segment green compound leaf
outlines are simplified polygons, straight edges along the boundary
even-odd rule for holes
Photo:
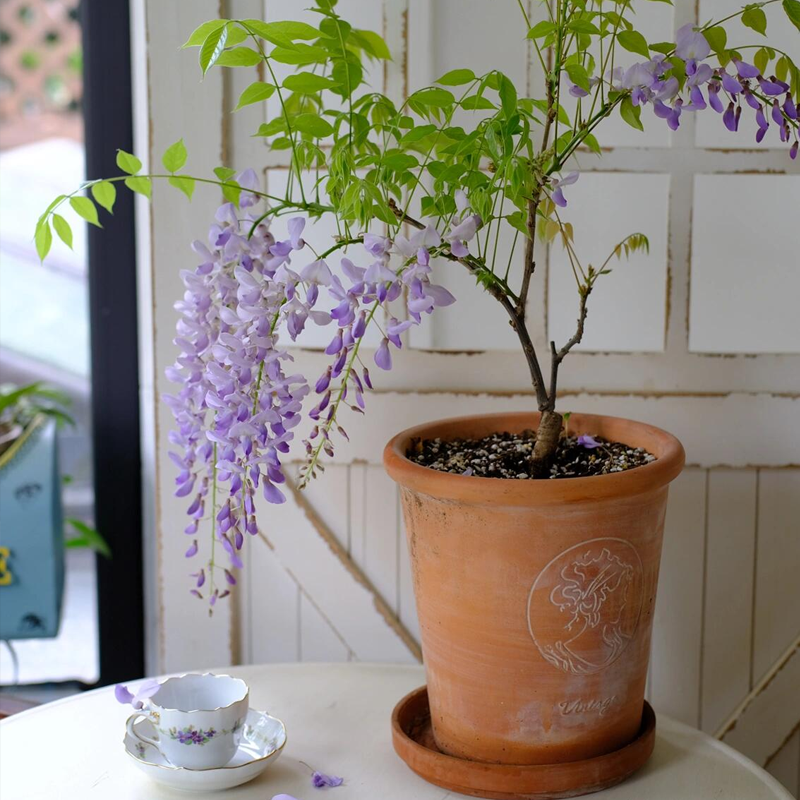
[[[125,179],[125,185],[134,192],[141,194],[149,199],[151,199],[152,186],[151,179],[146,177],[133,177]]]
[[[646,58],[650,58],[650,51],[644,36],[636,31],[632,30],[626,30],[619,33],[617,37],[618,42],[622,47],[630,52],[642,55]]]
[[[754,5],[747,6],[742,16],[741,20],[744,25],[761,34],[766,36],[767,24],[767,20],[766,15],[762,8]]]
[[[101,228],[102,226],[99,222],[97,209],[94,203],[90,198],[83,196],[75,196],[70,199],[70,205],[77,214],[89,223]],[[130,178],[125,181],[132,180],[137,179]]]
[[[622,102],[620,108],[620,113],[623,120],[631,126],[643,132],[644,128],[640,118],[641,114],[641,108],[633,105],[630,97],[626,97]]]
[[[222,52],[216,61],[216,65],[222,67],[250,67],[258,65],[262,62],[262,56],[256,51],[248,47],[241,46]]]
[[[118,167],[124,172],[133,175],[139,172],[142,167],[142,162],[134,155],[120,149],[117,152],[116,162]]]
[[[477,79],[473,71],[469,69],[457,69],[447,72],[434,82],[444,86],[453,86],[464,85]]]
[[[295,130],[301,133],[309,135],[315,138],[319,138],[331,135],[334,129],[328,122],[316,114],[310,113],[298,115],[293,121],[293,126]]]
[[[183,192],[189,200],[191,200],[195,189],[195,180],[192,178],[180,176],[171,176],[168,180],[169,184]]]
[[[101,181],[91,186],[91,192],[94,199],[98,204],[110,213],[113,213],[113,208],[116,198],[116,189],[113,183],[106,181]]]
[[[234,110],[235,111],[249,105],[267,100],[277,90],[273,84],[260,81],[256,81],[246,88],[241,94],[238,102]]]
[[[214,19],[206,22],[197,27],[186,42],[182,46],[182,48],[201,46],[206,40],[210,33],[225,26],[228,20],[224,19]]]
[[[227,25],[224,25],[211,31],[206,38],[200,50],[199,63],[204,76],[220,56],[224,50],[227,39]]]
[[[52,218],[54,227],[60,239],[72,250],[73,234],[70,225],[62,216],[54,213]]]
[[[800,1],[796,0],[783,0],[782,6],[787,17],[798,30],[800,30]]]
[[[283,87],[299,94],[314,94],[326,89],[338,88],[337,82],[329,78],[309,72],[300,72],[286,77],[283,82]]]
[[[162,163],[167,171],[173,173],[178,171],[185,165],[187,158],[187,151],[183,139],[179,139],[165,150],[162,159]]]
[[[48,221],[41,221],[37,227],[35,235],[35,244],[37,253],[41,261],[44,261],[50,249],[52,242],[52,232]]]

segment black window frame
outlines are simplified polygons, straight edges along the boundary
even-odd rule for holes
[[[135,216],[133,193],[124,189],[118,192],[113,216],[103,215],[103,231],[90,225],[88,241],[88,274],[90,321],[92,427],[96,525],[110,545],[112,559],[97,557],[97,581],[99,636],[99,686],[142,676],[145,671],[142,498]],[[118,148],[133,152],[133,104],[129,0],[82,0],[80,10],[83,45],[83,106],[85,127],[86,175],[88,179],[117,175],[116,152]]]

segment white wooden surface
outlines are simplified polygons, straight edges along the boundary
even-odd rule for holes
[[[617,121],[606,129],[604,160],[582,153],[579,166],[587,172],[569,194],[589,261],[605,257],[594,245],[605,233],[585,211],[584,196],[603,192],[603,207],[616,211],[609,225],[642,229],[654,245],[650,257],[614,266],[590,312],[584,352],[573,353],[562,371],[563,409],[608,413],[648,421],[671,430],[685,443],[690,467],[672,489],[648,692],[658,711],[713,732],[729,717],[800,632],[800,339],[795,308],[800,279],[795,230],[800,164],[748,136],[731,137],[714,114],[684,115],[682,129],[672,134],[645,110],[648,133],[643,137]],[[444,276],[460,301],[415,334],[368,402],[368,416],[347,426],[353,443],[339,447],[336,464],[304,498],[342,549],[335,553],[298,503],[265,510],[264,540],[252,540],[238,601],[210,619],[186,591],[182,505],[172,497],[172,468],[166,458],[169,415],[156,399],[165,388],[163,369],[174,359],[172,303],[179,290],[176,266],[194,263],[188,242],[205,234],[217,198],[199,189],[191,205],[161,187],[141,216],[142,391],[146,427],[143,445],[150,515],[148,588],[151,672],[250,661],[317,660],[414,660],[398,631],[398,623],[417,636],[411,581],[396,493],[380,467],[381,448],[391,434],[414,423],[449,415],[533,408],[526,370],[499,308],[461,276]],[[134,0],[138,152],[157,164],[164,146],[184,134],[193,168],[207,170],[219,163],[272,169],[264,180],[276,181],[286,166],[285,153],[271,154],[250,134],[265,117],[260,106],[220,117],[254,73],[236,69],[223,81],[215,70],[201,83],[194,54],[176,49],[197,22],[217,15],[279,19],[301,13],[291,0],[197,0],[191,4]],[[366,27],[382,28],[396,58],[372,79],[397,98],[454,67],[499,68],[536,92],[540,75],[526,48],[516,0],[342,0],[339,7]],[[800,740],[792,727],[800,721],[800,680],[792,669],[774,680],[735,727],[737,747],[756,756],[795,793],[800,787]],[[550,334],[563,337],[576,310],[559,251],[541,254],[529,310],[537,346],[544,351]],[[639,2],[636,27],[652,35],[729,10],[727,0],[676,0],[675,5]],[[328,359],[311,348],[296,351],[297,367],[318,375]],[[786,49],[798,48],[796,32],[774,28]],[[373,591],[396,613],[394,621],[376,610]],[[648,202],[636,202],[631,186],[646,185]],[[777,718],[762,709],[781,708]]]
[[[250,683],[251,707],[268,711],[283,720],[287,729],[287,744],[280,760],[250,783],[229,791],[202,795],[209,799],[267,800],[280,792],[307,799],[312,793],[309,767],[345,778],[345,782],[335,795],[350,800],[442,800],[464,796],[443,790],[419,779],[392,751],[389,719],[395,702],[425,681],[421,667],[413,666],[333,665],[250,666],[230,670]],[[124,722],[131,709],[117,704],[109,687],[35,709],[0,722],[0,796],[16,800],[113,798],[117,800],[166,800],[177,795],[151,782],[134,767],[121,744]],[[663,715],[659,718],[655,751],[647,765],[623,784],[592,796],[599,800],[685,800],[790,800],[790,796],[770,775],[732,749]],[[41,731],[69,731],[69,737],[44,745]]]

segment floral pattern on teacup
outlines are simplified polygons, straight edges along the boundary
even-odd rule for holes
[[[237,732],[243,725],[242,719],[236,721],[232,729],[218,731],[212,727],[206,730],[196,729],[192,724],[183,728],[171,727],[168,731],[158,730],[163,735],[168,735],[170,739],[179,741],[180,744],[191,745],[204,745],[209,741],[218,736]]]

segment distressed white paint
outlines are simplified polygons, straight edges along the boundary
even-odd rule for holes
[[[753,561],[755,554],[755,540],[758,476],[755,470],[716,470],[711,471],[708,477],[706,552],[703,615],[704,642],[701,681],[701,727],[707,731],[714,731],[749,690],[751,681],[750,658],[752,643]]]
[[[605,173],[583,173],[577,184],[564,189],[569,204],[559,215],[562,221],[572,223],[575,231],[574,250],[585,271],[590,264],[596,269],[606,266],[612,272],[598,279],[593,290],[584,339],[577,347],[582,350],[608,352],[617,351],[662,352],[665,342],[667,275],[667,235],[669,196],[669,175]],[[566,251],[556,241],[550,248],[549,285],[549,336],[559,346],[569,339],[575,331],[579,300],[576,278]],[[610,257],[617,245],[632,233],[643,233],[651,243],[649,252],[637,252],[626,258]]]
[[[702,607],[705,537],[706,471],[689,468],[671,485],[669,506],[665,529],[651,652],[651,701],[656,711],[669,709],[669,713],[687,724],[697,726],[699,722],[700,678],[702,638]]]
[[[755,581],[754,647],[752,668],[754,681],[758,680],[781,654],[790,641],[800,633],[800,582],[798,570],[800,563],[800,470],[761,470],[759,478],[759,495]],[[800,700],[800,682],[797,695]]]
[[[799,353],[800,349],[796,299],[800,293],[800,255],[795,247],[786,247],[786,241],[796,226],[800,207],[800,175],[698,175],[695,180],[695,201],[692,231],[692,256],[689,348],[695,352],[728,353]]]
[[[781,750],[791,739],[795,731],[800,714],[800,648],[796,643],[792,655],[743,710],[736,723],[722,738],[724,742],[745,753],[758,763],[763,764]]]

